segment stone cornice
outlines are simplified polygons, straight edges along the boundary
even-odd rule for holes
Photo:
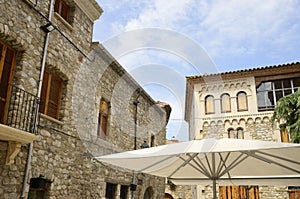
[[[101,8],[95,0],[74,0],[74,1],[78,6],[93,22],[99,18],[103,12],[102,8]]]

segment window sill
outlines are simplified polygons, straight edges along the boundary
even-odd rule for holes
[[[65,26],[71,31],[73,31],[73,26],[63,18],[56,12],[54,12],[54,16],[60,21],[65,25],[63,26]]]
[[[39,113],[40,117],[41,117],[55,123],[59,125],[63,125],[64,123],[56,119],[41,113]]]

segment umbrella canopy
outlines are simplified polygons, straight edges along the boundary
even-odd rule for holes
[[[203,184],[205,185],[213,183],[214,193],[214,198],[216,198],[216,183],[222,185],[300,185],[300,145],[298,144],[236,139],[230,139],[226,138],[220,139],[209,138],[211,139],[196,140],[132,151],[97,157],[99,161],[108,163],[117,166],[141,172],[168,178],[175,184]]]

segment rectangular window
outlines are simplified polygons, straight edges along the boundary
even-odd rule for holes
[[[62,18],[68,22],[69,22],[70,8],[66,3],[64,0],[55,0],[54,11],[58,13]]]
[[[62,79],[47,71],[45,71],[44,74],[43,82],[42,86],[41,101],[39,111],[47,115],[56,119],[58,119],[59,115],[62,86],[63,82]]]
[[[108,127],[109,109],[109,104],[106,100],[102,99],[100,101],[100,107],[98,119],[98,126],[97,133],[98,137],[103,138],[101,139],[106,139],[108,134]]]
[[[120,195],[120,199],[127,199],[128,197],[127,198],[128,194],[129,186],[121,185]]]
[[[12,49],[12,48],[1,42],[0,43],[0,123],[4,123],[8,105],[9,100],[9,96],[10,90],[9,86],[12,82],[13,73],[14,69],[16,55],[16,51]]]
[[[274,110],[277,101],[283,97],[295,92],[300,85],[300,78],[298,77],[296,78],[284,79],[266,82],[261,83],[256,89],[257,94],[258,108],[259,111],[269,111]]]
[[[117,189],[117,184],[107,183],[106,184],[106,192],[105,197],[111,199],[115,199],[117,194],[116,195]]]

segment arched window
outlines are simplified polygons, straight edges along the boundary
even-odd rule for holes
[[[244,133],[243,128],[238,128],[237,131],[237,139],[244,139]]]
[[[230,95],[226,93],[225,93],[226,94],[222,94],[221,97],[221,111],[222,113],[231,112],[231,111]]]
[[[237,95],[237,107],[238,111],[246,111],[248,110],[247,95],[245,92],[239,92]]]
[[[205,99],[205,112],[206,114],[210,114],[214,113],[214,97],[212,95],[208,95]]]
[[[153,197],[153,188],[152,187],[148,187],[145,192],[144,195],[144,197],[142,198],[147,199],[152,199]]]
[[[233,128],[229,128],[228,131],[228,138],[235,138],[234,128],[233,130]]]

